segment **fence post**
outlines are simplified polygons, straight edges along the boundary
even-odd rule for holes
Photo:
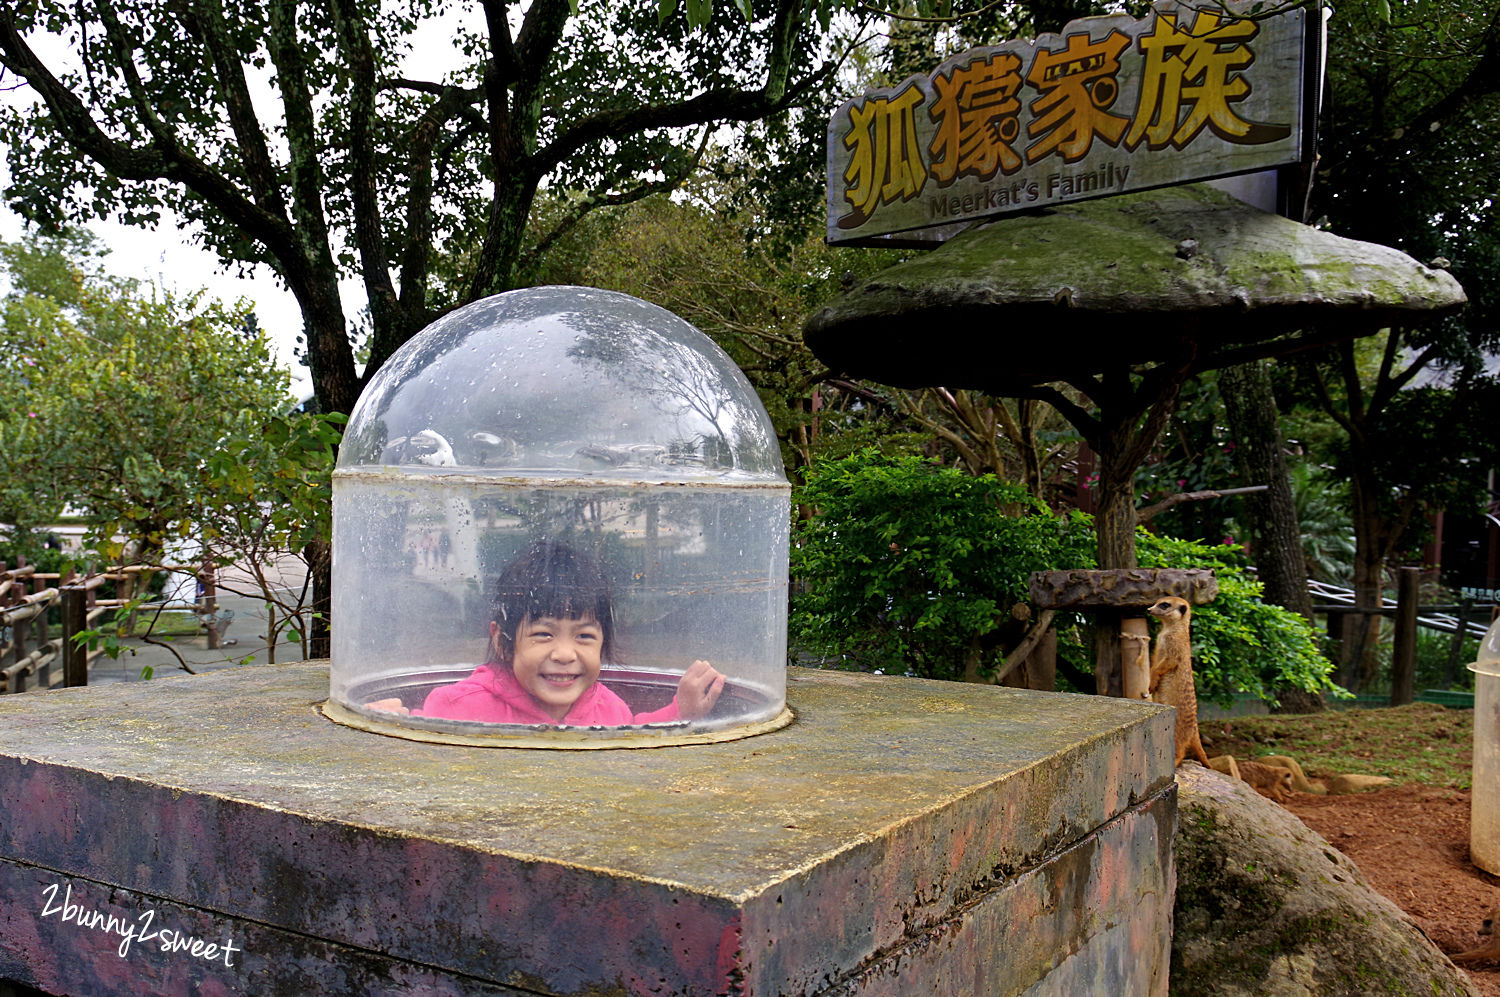
[[[61,588],[62,644],[64,687],[86,686],[88,678],[88,647],[75,642],[74,635],[86,629],[88,592],[83,586],[69,585]]]
[[[1420,568],[1404,567],[1398,571],[1398,592],[1391,671],[1391,706],[1408,705],[1414,701],[1416,635],[1419,598]]]
[[[1472,600],[1468,597],[1461,597],[1456,625],[1444,673],[1444,689],[1451,689],[1457,680],[1460,660],[1467,635],[1468,616],[1472,610]]]
[[[220,633],[218,629],[218,605],[216,599],[216,582],[215,565],[211,559],[206,558],[200,576],[203,591],[200,600],[200,611],[204,614],[200,617],[206,624],[207,649],[215,650],[220,648]]]
[[[14,654],[13,660],[17,664],[25,660],[29,653],[28,647],[31,627],[29,620],[19,620],[11,625],[12,646]],[[18,671],[9,685],[8,692],[21,692],[27,689],[27,677],[23,671]],[[18,607],[24,605],[29,587],[22,581],[18,581],[14,589],[14,605]],[[25,557],[18,559],[18,567],[25,567]]]

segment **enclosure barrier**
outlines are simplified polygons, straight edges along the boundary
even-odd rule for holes
[[[89,667],[104,651],[76,641],[73,636],[96,626],[108,611],[126,605],[127,598],[99,599],[96,590],[107,581],[123,582],[147,570],[198,570],[179,566],[118,566],[80,576],[71,571],[65,574],[40,572],[23,560],[13,569],[0,562],[0,694],[87,685]],[[54,607],[59,608],[60,631],[53,635],[49,614]]]
[[[1411,704],[1415,698],[1416,633],[1418,626],[1452,635],[1443,684],[1446,689],[1457,680],[1465,638],[1482,638],[1500,607],[1488,607],[1466,599],[1457,604],[1421,606],[1419,599],[1420,568],[1401,568],[1398,574],[1397,600],[1383,599],[1380,607],[1355,606],[1353,590],[1310,580],[1308,586],[1311,596],[1324,601],[1313,606],[1314,612],[1326,615],[1328,637],[1337,643],[1345,638],[1346,617],[1392,616],[1394,623],[1390,703],[1394,706]]]

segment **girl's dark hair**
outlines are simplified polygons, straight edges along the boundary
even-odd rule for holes
[[[598,559],[552,539],[532,541],[498,576],[492,603],[492,619],[498,626],[498,652],[504,665],[513,657],[517,629],[524,620],[545,617],[594,619],[602,628],[601,655],[604,661],[611,660],[614,650],[614,627],[608,583]]]

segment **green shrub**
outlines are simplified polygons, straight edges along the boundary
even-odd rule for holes
[[[1015,603],[1026,601],[1029,575],[1038,570],[1094,567],[1096,539],[1087,515],[1055,516],[1018,486],[987,476],[975,477],[914,457],[889,457],[867,450],[839,460],[822,462],[812,467],[796,501],[817,511],[813,519],[797,523],[792,554],[792,642],[803,657],[829,666],[951,679],[964,677],[966,662],[987,676],[1003,661],[1005,650],[998,638]],[[1137,538],[1143,567],[1210,568],[1219,576],[1220,598],[1194,613],[1194,646],[1200,696],[1227,701],[1238,688],[1270,698],[1275,687],[1328,688],[1331,665],[1318,653],[1316,636],[1300,616],[1260,601],[1260,586],[1245,571],[1240,551],[1142,533]],[[1057,626],[1064,630],[1072,620],[1060,613]]]
[[[995,636],[1014,602],[1024,600],[1029,573],[1048,568],[1086,565],[1094,541],[1085,517],[1053,518],[1020,487],[943,468],[913,456],[889,457],[867,449],[840,460],[821,462],[811,469],[796,501],[818,510],[814,519],[798,524],[792,555],[792,573],[798,589],[792,604],[792,643],[828,664],[862,670],[882,670],[934,678],[962,678],[967,657],[977,655],[980,672],[991,671],[1004,658]]]
[[[1253,693],[1270,702],[1277,687],[1293,687],[1313,692],[1336,689],[1331,681],[1332,663],[1319,652],[1318,637],[1303,616],[1260,600],[1262,585],[1246,571],[1245,561],[1241,548],[1221,545],[1214,546],[1141,532],[1137,536],[1137,556],[1142,568],[1212,569],[1219,583],[1219,594],[1213,602],[1194,608],[1192,626],[1194,664],[1199,698],[1216,700],[1227,706],[1236,690]]]

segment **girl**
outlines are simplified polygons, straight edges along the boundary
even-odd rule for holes
[[[406,710],[396,698],[367,704],[372,708],[417,716],[511,724],[624,725],[698,719],[710,713],[725,685],[725,677],[704,660],[695,661],[680,680],[673,702],[660,710],[635,715],[621,698],[598,681],[603,660],[613,656],[613,620],[607,583],[598,561],[556,541],[536,540],[504,570],[498,581],[489,633],[488,660],[462,681],[432,690],[421,709]]]

